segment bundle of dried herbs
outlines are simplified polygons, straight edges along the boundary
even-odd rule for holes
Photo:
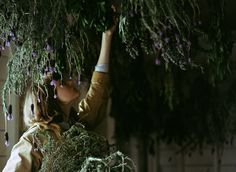
[[[100,171],[123,172],[134,171],[135,169],[134,165],[131,159],[119,151],[115,151],[110,149],[107,141],[104,137],[93,132],[86,131],[84,128],[78,125],[74,125],[67,131],[63,134],[61,140],[56,141],[52,138],[48,137],[49,141],[47,144],[42,146],[44,156],[42,166],[40,172],[48,172],[46,171],[55,172],[62,172],[81,171],[79,172],[95,171],[99,172]]]
[[[233,43],[235,40],[225,22],[225,5],[226,1],[222,0],[193,1],[171,0],[150,0],[144,1],[141,0],[123,1],[122,6],[120,25],[120,38],[123,44],[122,46],[116,46],[117,53],[124,51],[126,48],[126,53],[118,59],[112,60],[112,64],[116,69],[111,68],[113,89],[111,114],[116,120],[116,137],[125,140],[131,136],[139,137],[146,139],[152,143],[151,135],[156,134],[156,140],[169,144],[176,144],[187,152],[202,148],[204,144],[208,144],[213,147],[222,146],[230,140],[233,134],[232,129],[235,123],[235,116],[231,110],[235,103],[227,101],[227,95],[234,90],[227,89],[233,79],[235,62],[231,57]],[[120,69],[118,74],[117,69]]]
[[[56,73],[60,75],[63,70],[67,70],[69,77],[73,75],[80,76],[82,72],[89,73],[94,62],[98,55],[98,51],[100,43],[100,36],[96,42],[97,34],[107,29],[113,23],[111,4],[108,0],[90,1],[79,0],[79,1],[74,0],[70,1],[62,0],[51,1],[43,0],[36,1],[14,0],[4,0],[0,2],[0,18],[1,22],[0,27],[0,45],[1,51],[9,47],[12,49],[12,55],[8,64],[8,76],[4,86],[3,95],[4,103],[7,103],[5,99],[10,91],[18,95],[22,95],[25,91],[28,84],[32,83],[42,83],[43,76],[48,72]],[[6,104],[3,109],[7,111]]]

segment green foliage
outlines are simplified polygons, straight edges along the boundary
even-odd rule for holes
[[[229,58],[233,43],[231,33],[224,24],[225,0],[122,0],[115,3],[120,5],[120,16],[118,32],[114,41],[111,61],[112,97],[112,114],[116,120],[117,128],[116,132],[119,137],[134,135],[145,135],[153,132],[157,133],[159,141],[172,142],[184,147],[193,147],[200,146],[206,142],[212,144],[223,143],[231,130],[231,116],[228,111],[230,100],[226,100],[222,94],[218,94],[222,89],[222,82],[230,75],[231,69]],[[0,5],[0,16],[1,22],[0,27],[2,47],[6,46],[11,43],[13,51],[13,55],[8,64],[8,77],[4,89],[3,99],[11,91],[21,95],[25,90],[27,85],[32,82],[38,83],[42,82],[42,78],[48,70],[60,74],[64,69],[68,74],[79,75],[85,72],[85,77],[89,77],[98,55],[101,41],[97,33],[106,30],[112,23],[113,14],[110,7],[112,2],[104,0],[72,0],[68,1],[64,0],[47,1],[43,0],[33,1],[17,0],[1,0]]]
[[[118,138],[122,139],[126,139],[131,135],[139,137],[143,137],[155,132],[157,136],[157,140],[167,143],[174,143],[186,150],[195,150],[201,148],[203,144],[218,145],[222,145],[227,141],[232,134],[232,122],[236,120],[231,114],[232,105],[221,92],[225,89],[224,81],[232,79],[230,58],[233,42],[234,41],[230,31],[226,26],[224,22],[224,0],[212,1],[214,0],[202,1],[167,1],[161,0],[157,1],[151,0],[146,1],[138,0],[130,1],[122,1],[122,8],[120,24],[120,38],[124,45],[115,47],[118,53],[126,49],[126,54],[112,61],[112,65],[117,67],[111,68],[113,88],[111,113],[116,120],[116,133]],[[226,95],[231,90],[227,88]],[[169,37],[168,41],[164,40]],[[129,58],[133,56],[133,60]]]
[[[134,165],[131,159],[126,156],[119,151],[115,152],[111,152],[109,149],[108,144],[105,138],[95,133],[86,131],[84,128],[78,125],[74,125],[67,131],[62,136],[61,140],[57,141],[51,138],[47,144],[43,145],[42,149],[44,153],[44,158],[40,172],[44,172],[48,171],[53,172],[64,172],[79,171],[83,172],[90,171],[112,171],[110,172],[122,171],[126,172],[130,171],[134,171]]]
[[[60,74],[64,70],[70,75],[80,75],[82,70],[86,73],[91,70],[90,66],[83,66],[87,59],[88,60],[93,61],[98,55],[97,48],[101,42],[92,40],[97,38],[96,33],[104,31],[112,24],[112,12],[110,2],[106,0],[92,1],[74,0],[70,1],[60,0],[53,1],[43,0],[36,1],[14,0],[10,1],[4,0],[0,2],[0,16],[1,22],[0,26],[1,42],[1,52],[3,48],[11,47],[12,51],[12,56],[8,64],[8,76],[4,88],[3,99],[4,104],[7,94],[11,91],[19,95],[23,94],[27,86],[31,83],[41,83],[44,76],[48,71]],[[6,112],[6,105],[4,105],[4,109]],[[86,54],[86,60],[84,55]]]
[[[218,72],[215,77],[220,76],[223,69],[219,69],[225,59],[228,55],[231,48],[229,37],[224,33],[225,29],[223,25],[224,15],[224,0],[217,1],[207,0],[203,5],[201,1],[190,0],[186,1],[170,0],[150,0],[146,1],[138,0],[124,0],[121,5],[122,7],[120,19],[120,26],[119,30],[122,41],[125,45],[127,51],[131,57],[135,58],[140,55],[152,56],[157,64],[160,61],[165,63],[167,69],[170,63],[174,63],[182,69],[185,70],[192,67],[201,67],[215,62],[215,68]],[[204,58],[198,56],[199,53],[204,53]]]

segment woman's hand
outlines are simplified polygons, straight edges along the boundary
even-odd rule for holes
[[[104,32],[104,34],[111,36],[115,31],[117,27],[118,23],[118,16],[116,15],[114,16],[113,17],[113,24],[109,29]],[[117,13],[117,9],[113,4],[111,7],[113,11],[114,14]]]

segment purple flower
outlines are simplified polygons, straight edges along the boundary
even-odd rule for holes
[[[12,38],[10,39],[14,41],[15,40],[16,40],[15,34],[12,32],[10,32],[9,36]]]
[[[9,147],[8,146],[10,145],[8,140],[5,140],[5,146]]]
[[[34,50],[32,53],[32,57],[36,57],[37,54]]]
[[[9,34],[12,38],[13,37],[15,36],[13,32],[9,32],[11,33]]]
[[[159,51],[162,47],[162,43],[160,42],[154,42],[154,47],[158,49]]]
[[[53,53],[53,48],[48,44],[47,44],[45,49],[46,49],[47,52],[52,53]]]
[[[160,63],[162,62],[158,59],[160,58],[156,58],[155,60],[155,64],[158,65],[162,64]]]
[[[163,32],[160,31],[158,32],[160,37],[163,36]]]
[[[52,80],[50,83],[50,85],[56,87],[56,80]]]
[[[7,120],[9,120],[9,121],[14,119],[12,114],[7,114]]]
[[[6,41],[5,44],[6,47],[10,47],[10,41]]]
[[[10,40],[15,41],[16,39],[16,37],[14,33],[12,32],[10,32],[9,37],[10,35]]]
[[[46,66],[44,70],[46,72],[50,71],[48,70],[50,69]]]
[[[50,67],[49,70],[51,72],[56,72],[56,68],[54,67]]]

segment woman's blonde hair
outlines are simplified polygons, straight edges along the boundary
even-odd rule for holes
[[[27,126],[31,126],[35,123],[48,123],[53,122],[54,119],[57,115],[57,120],[60,120],[60,116],[62,118],[63,111],[61,109],[58,101],[54,96],[55,92],[55,88],[49,84],[41,85],[36,84],[38,85],[33,85],[29,87],[27,92],[26,93],[23,109],[24,118],[24,122]]]

